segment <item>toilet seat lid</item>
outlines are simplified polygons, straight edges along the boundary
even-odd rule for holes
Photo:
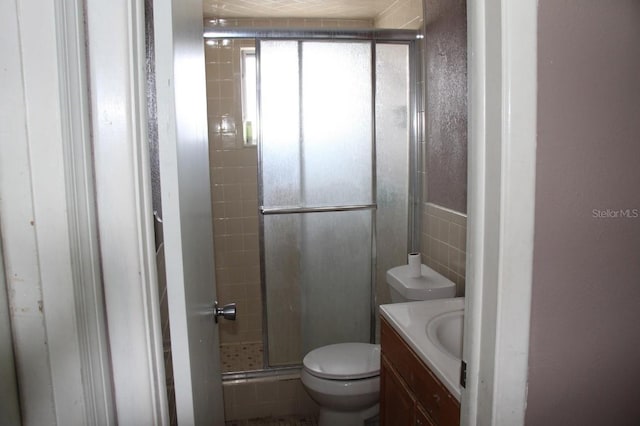
[[[304,368],[311,374],[320,378],[333,379],[356,379],[367,378],[379,375],[380,367],[380,345],[363,343],[341,343],[326,346],[315,349],[311,351],[304,357],[303,362]]]

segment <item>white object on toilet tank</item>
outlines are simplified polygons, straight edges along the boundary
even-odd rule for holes
[[[409,276],[413,278],[420,277],[422,275],[421,266],[421,253],[409,253],[408,256]]]
[[[409,264],[392,268],[387,271],[387,281],[390,287],[392,303],[423,300],[428,300],[455,297],[456,291],[455,283],[423,264],[421,266],[421,276],[412,278]]]

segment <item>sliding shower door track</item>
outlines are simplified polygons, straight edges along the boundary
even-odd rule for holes
[[[302,365],[294,365],[292,366],[268,368],[257,370],[238,372],[234,372],[222,373],[222,380],[224,381],[243,380],[265,378],[277,376],[299,375]]]

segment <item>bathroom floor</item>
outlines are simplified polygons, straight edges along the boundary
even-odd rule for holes
[[[317,419],[314,417],[287,416],[283,417],[279,417],[243,420],[239,420],[229,421],[224,424],[227,426],[317,426]]]
[[[226,344],[221,345],[221,353],[222,373],[232,372],[249,371],[263,368],[263,346],[262,342],[257,342],[253,343],[248,343]]]

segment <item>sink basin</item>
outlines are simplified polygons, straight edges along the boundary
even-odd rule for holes
[[[443,384],[456,399],[460,400],[461,391],[460,382],[460,370],[463,336],[464,298],[450,298],[383,305],[379,308],[381,315],[398,334],[403,338],[416,354]]]
[[[444,352],[449,356],[458,360],[462,358],[463,327],[464,319],[464,310],[457,310],[441,314],[431,319],[426,326],[426,333],[428,338],[436,347]]]

